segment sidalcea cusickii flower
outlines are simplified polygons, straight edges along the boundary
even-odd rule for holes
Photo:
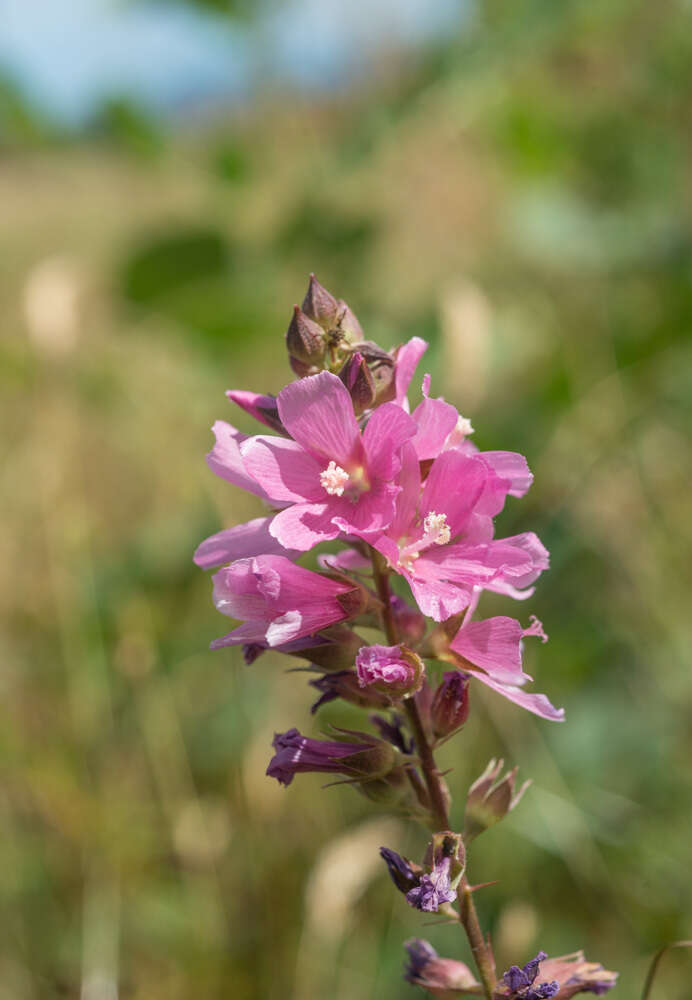
[[[524,457],[514,452],[478,449],[472,423],[445,399],[430,397],[430,375],[423,378],[421,400],[413,407],[408,394],[426,344],[417,336],[389,352],[366,338],[353,311],[312,277],[301,307],[295,306],[285,339],[291,368],[296,377],[275,395],[235,388],[227,393],[231,402],[262,425],[259,434],[247,435],[223,420],[213,426],[216,442],[207,459],[212,470],[230,484],[252,493],[265,509],[249,522],[223,529],[201,543],[193,558],[202,569],[214,569],[213,598],[218,610],[238,624],[211,647],[240,646],[248,666],[270,649],[302,662],[318,695],[311,714],[339,700],[366,714],[371,731],[330,728],[324,740],[305,735],[294,727],[276,735],[267,774],[286,787],[299,772],[332,775],[330,784],[349,783],[380,806],[414,818],[433,833],[420,864],[385,846],[380,851],[395,885],[411,908],[460,921],[470,942],[479,978],[462,962],[441,957],[422,939],[408,941],[407,980],[440,998],[479,994],[488,1000],[566,998],[581,992],[604,993],[615,984],[616,975],[576,954],[548,960],[543,953],[498,977],[490,940],[482,933],[466,868],[466,846],[515,808],[529,783],[514,791],[516,768],[502,777],[502,762],[493,761],[469,789],[463,832],[453,832],[449,789],[434,757],[437,746],[460,733],[469,719],[471,680],[542,718],[560,722],[565,716],[544,695],[527,691],[522,649],[528,637],[548,638],[535,616],[476,617],[484,591],[512,600],[529,600],[539,575],[548,568],[548,552],[533,531],[496,538],[495,521],[510,497],[522,498],[534,479]]]

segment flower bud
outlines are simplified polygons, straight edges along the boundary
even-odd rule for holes
[[[325,356],[326,346],[324,332],[320,326],[310,318],[296,305],[285,338],[288,351],[291,361],[295,360],[303,365],[320,369]]]
[[[406,647],[400,645],[388,647],[374,644],[369,646],[363,646],[356,657],[356,667],[361,687],[371,686],[393,698],[398,698],[412,695],[422,686],[425,668],[423,663],[418,656]]]
[[[375,387],[377,405],[393,400],[396,394],[395,383],[395,362],[390,354],[371,341],[361,341],[357,347],[367,362]]]
[[[326,331],[333,329],[336,325],[340,310],[340,303],[322,286],[313,273],[311,273],[308,288],[302,304],[302,310],[305,315],[318,324]]]
[[[415,608],[410,605],[402,598],[397,595],[391,595],[390,603],[397,634],[406,640],[408,646],[412,646],[420,641],[425,633],[426,623],[424,616]]]
[[[311,711],[313,715],[322,705],[338,698],[362,708],[387,708],[391,700],[385,695],[373,690],[363,689],[354,670],[344,670],[326,674],[308,682],[321,693],[321,697],[312,705]]]
[[[531,782],[526,781],[515,795],[514,790],[517,767],[507,773],[503,779],[497,780],[505,761],[492,759],[482,774],[473,784],[468,791],[465,815],[464,838],[469,841],[502,819],[518,804]]]
[[[361,353],[357,352],[350,356],[339,373],[339,377],[349,391],[353,404],[355,414],[360,415],[363,411],[372,407],[375,401],[376,392],[375,384],[366,362]]]
[[[458,730],[467,721],[469,710],[469,679],[467,675],[455,670],[447,672],[443,675],[442,681],[436,691],[432,702],[430,715],[432,730],[435,737],[440,739],[450,735]]]
[[[281,734],[276,734],[273,745],[276,752],[269,765],[266,773],[285,785],[291,784],[295,774],[307,772],[342,773],[353,781],[384,779],[395,766],[396,752],[390,744],[367,734],[345,730],[338,731],[342,738],[338,740],[324,741],[305,737],[295,728]]]
[[[464,963],[451,959],[441,958],[429,943],[421,939],[410,939],[404,944],[408,954],[408,963],[405,967],[404,977],[407,982],[422,987],[440,1000],[450,1000],[464,994],[476,994],[482,990],[480,984],[476,981],[468,967]]]
[[[346,302],[340,298],[337,303],[338,311],[336,325],[342,339],[351,344],[360,344],[363,340],[363,330],[357,318]]]

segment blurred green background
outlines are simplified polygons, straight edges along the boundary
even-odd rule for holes
[[[358,725],[357,712],[330,706],[312,720],[305,680],[269,654],[248,669],[237,651],[208,652],[208,642],[228,629],[211,604],[209,579],[190,560],[204,535],[260,513],[259,504],[214,477],[203,462],[217,417],[252,427],[223,397],[229,386],[276,392],[289,378],[282,336],[311,271],[355,309],[368,335],[388,348],[416,334],[428,338],[433,385],[473,420],[479,446],[526,453],[537,478],[527,499],[511,502],[497,524],[501,536],[534,528],[552,552],[552,568],[523,612],[539,614],[552,641],[528,649],[528,671],[568,717],[561,727],[540,721],[474,686],[472,719],[442,755],[456,799],[498,751],[535,783],[515,814],[473,846],[471,880],[500,880],[477,899],[503,969],[544,949],[556,955],[579,948],[622,974],[616,996],[638,997],[650,953],[668,940],[692,936],[692,687],[690,673],[692,306],[692,12],[688,2],[479,0],[427,32],[427,15],[397,41],[336,33],[351,69],[328,76],[313,5],[292,4],[285,32],[315,55],[314,79],[263,72],[274,11],[250,4],[205,3],[256,60],[241,96],[222,81],[193,100],[153,103],[117,86],[72,117],[40,99],[14,67],[0,85],[0,417],[2,421],[0,903],[0,996],[3,1000],[232,998],[236,1000],[391,1000],[419,995],[401,981],[402,941],[426,935],[442,954],[469,959],[457,927],[427,927],[390,884],[376,849],[383,843],[416,857],[426,838],[345,788],[322,789],[321,776],[303,775],[286,791],[264,776],[272,733],[295,725],[314,736],[330,721]],[[690,953],[666,957],[653,997],[690,998]],[[152,15],[164,25],[175,5],[160,2]]]

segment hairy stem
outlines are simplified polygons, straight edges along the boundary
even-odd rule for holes
[[[434,819],[439,830],[448,830],[450,826],[448,807],[448,797],[440,774],[437,768],[431,744],[427,737],[415,698],[404,699],[404,705],[415,741]],[[467,936],[487,1000],[491,1000],[496,979],[495,965],[491,950],[483,935],[473,899],[471,886],[464,874],[457,893],[460,909],[459,918]],[[389,571],[382,555],[371,548],[374,580],[382,606],[381,616],[384,630],[390,645],[399,644],[399,638],[391,606],[391,593],[389,585]]]

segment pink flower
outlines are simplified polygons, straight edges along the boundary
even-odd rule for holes
[[[360,687],[374,686],[377,690],[396,696],[413,693],[421,687],[424,671],[423,663],[416,654],[399,645],[389,647],[375,644],[361,648],[356,658],[356,666]]]
[[[564,710],[554,708],[545,695],[522,691],[523,684],[533,679],[522,671],[522,638],[529,636],[538,636],[544,643],[547,638],[539,621],[534,616],[530,626],[524,630],[518,621],[508,617],[497,617],[478,621],[465,621],[450,644],[450,650],[463,660],[463,669],[472,671],[473,675],[493,690],[531,712],[551,721],[564,721]]]
[[[255,558],[240,559],[215,574],[213,598],[218,610],[232,618],[244,619],[245,623],[211,644],[213,649],[240,644],[257,643],[275,647],[309,635],[352,616],[361,599],[359,589],[333,580],[296,565],[284,556],[262,555]]]
[[[402,490],[397,500],[395,516],[387,530],[371,543],[386,557],[391,568],[407,579],[420,610],[437,621],[442,621],[469,606],[475,588],[491,589],[517,597],[529,596],[519,590],[532,582],[548,564],[548,554],[533,532],[501,540],[492,540],[493,527],[484,499],[489,486],[496,478],[480,454],[465,454],[458,450],[444,451],[434,460],[421,491],[421,471],[414,440],[402,448],[403,465],[399,478]],[[479,514],[479,505],[485,513]]]
[[[388,402],[375,410],[361,435],[349,393],[338,377],[326,371],[293,382],[280,392],[277,402],[280,419],[293,440],[264,436],[247,439],[240,447],[244,468],[267,496],[287,507],[275,516],[270,529],[272,536],[286,547],[304,551],[323,541],[354,531],[366,537],[374,536],[386,528],[394,515],[396,497],[401,488],[395,481],[401,468],[400,454],[402,445],[416,433],[416,425],[400,406]]]

